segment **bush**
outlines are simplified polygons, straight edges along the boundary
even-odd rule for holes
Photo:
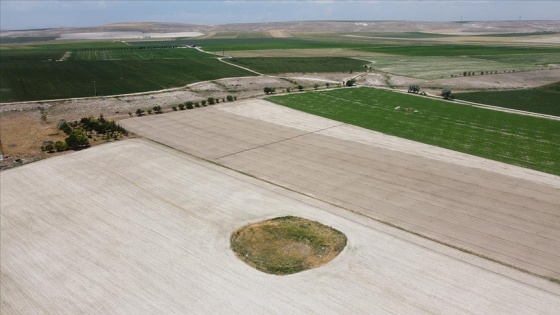
[[[56,141],[54,144],[54,149],[56,149],[56,151],[62,151],[66,150],[68,146],[67,145],[65,142],[61,141]]]
[[[346,86],[350,87],[354,85],[356,82],[356,80],[355,79],[351,79],[347,81],[346,82]]]
[[[304,87],[302,85],[298,85],[298,89],[300,92],[303,91]]]
[[[86,134],[83,131],[79,130],[73,130],[65,140],[66,144],[67,144],[68,148],[73,149],[84,147],[89,145],[88,139]]]
[[[177,111],[177,106],[176,105],[172,105],[171,107],[173,111]]]
[[[178,105],[179,109],[180,110],[184,110],[185,108],[185,104],[180,104]]]
[[[216,102],[215,98],[211,97],[210,96],[207,100],[208,104],[210,105],[214,105]]]
[[[227,95],[227,97],[226,97],[228,102],[232,102],[234,99],[232,95]]]
[[[144,110],[139,108],[139,109],[136,110],[136,115],[139,117],[143,115],[144,114]]]
[[[187,101],[186,104],[186,108],[189,109],[193,109],[193,107],[194,103],[191,101]]]
[[[408,89],[408,93],[414,93],[418,94],[420,90],[420,88],[418,84],[413,84],[411,85],[410,85]]]
[[[62,119],[63,120],[59,120],[58,124],[57,122],[57,127],[58,129],[63,131],[64,133],[68,135],[72,130],[71,126],[64,120]]]
[[[451,90],[447,88],[444,88],[441,93],[441,95],[444,99],[449,100],[453,100],[454,98],[453,94]]]
[[[152,108],[155,114],[161,114],[162,112],[161,106],[157,105],[156,106],[152,106],[154,107]]]

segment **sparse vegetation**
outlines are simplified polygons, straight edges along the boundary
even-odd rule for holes
[[[284,275],[295,273],[322,265],[336,257],[346,246],[347,240],[343,233],[314,221],[291,216],[277,218],[246,226],[234,232],[231,238],[231,247],[240,259],[258,270],[271,274]]]

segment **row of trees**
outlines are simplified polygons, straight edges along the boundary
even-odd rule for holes
[[[72,149],[77,149],[84,148],[89,146],[89,139],[94,137],[96,135],[103,135],[107,140],[112,139],[117,139],[122,136],[127,136],[128,132],[124,128],[112,121],[105,119],[102,114],[98,118],[88,117],[81,118],[80,121],[67,122],[66,120],[60,120],[57,125],[58,129],[64,132],[68,136],[62,141],[60,140],[55,142],[51,141],[45,141],[41,149],[48,152],[61,151]]]
[[[276,93],[276,88],[270,87],[265,87],[264,89],[264,93],[268,95]],[[343,81],[343,83],[347,86],[353,86],[357,82],[355,79],[351,79],[347,81]],[[301,92],[302,91],[304,90],[304,85],[303,87],[301,84],[297,86],[297,90]],[[293,89],[289,87],[284,90],[284,92],[290,93]],[[319,84],[314,84],[313,87],[316,91],[319,88]],[[331,85],[328,81],[326,84],[325,82],[325,87],[328,89]],[[338,88],[342,85],[338,84]],[[291,81],[289,81],[293,83],[295,82]]]
[[[195,101],[187,101],[183,103],[176,105],[172,105],[170,108],[174,111],[180,110],[191,109],[198,107],[212,105],[217,104],[221,102],[232,102],[237,100],[237,96],[228,95],[224,98],[219,98],[209,97],[205,100]],[[147,113],[148,114],[163,114],[162,106],[156,105],[150,109],[146,110],[139,108],[135,111],[136,116],[140,117]],[[131,116],[134,114],[132,112],[128,112],[129,116]]]

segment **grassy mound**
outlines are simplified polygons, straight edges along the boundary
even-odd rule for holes
[[[242,260],[251,266],[261,271],[272,274],[281,275],[291,274],[320,266],[330,261],[340,253],[346,245],[347,239],[343,233],[314,221],[292,216],[285,216],[245,226],[234,232],[231,238],[231,248],[238,256]]]

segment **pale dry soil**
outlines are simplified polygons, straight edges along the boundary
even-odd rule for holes
[[[560,286],[550,282],[426,240],[331,205],[198,159],[146,140],[126,140],[31,164],[2,172],[0,197],[0,265],[1,271],[0,310],[2,314],[153,314],[219,313],[270,314],[473,314],[554,314],[560,307]],[[231,232],[247,224],[285,215],[301,216],[333,227],[347,235],[349,244],[338,257],[322,267],[283,277],[265,274],[246,265],[228,248]],[[185,138],[196,138],[184,132]],[[180,114],[163,115],[172,118]]]
[[[175,113],[125,120],[121,123],[128,129],[140,135],[180,150],[212,161],[360,214],[436,240],[542,276],[560,278],[560,177],[394,137],[296,111],[261,100],[246,100],[185,113]]]

